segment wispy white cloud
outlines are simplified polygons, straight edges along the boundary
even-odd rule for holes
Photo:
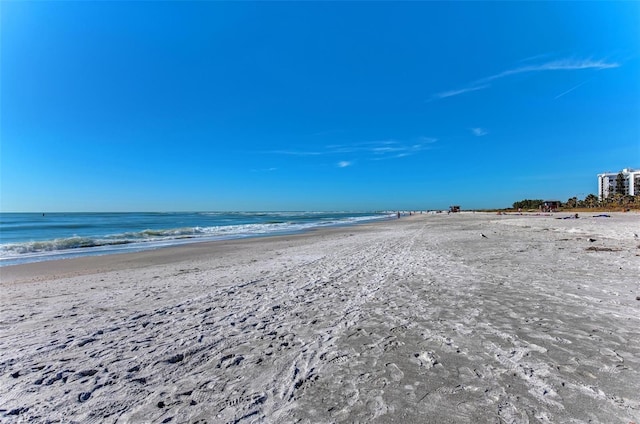
[[[269,153],[286,155],[297,156],[319,156],[324,154],[323,152],[317,151],[313,151],[293,150],[277,150],[268,152]]]
[[[437,138],[422,136],[420,137],[418,137],[418,141],[423,144],[432,144],[437,142]]]
[[[479,81],[490,81],[512,75],[529,72],[551,71],[566,70],[573,70],[594,69],[598,70],[605,69],[616,68],[620,66],[620,64],[614,62],[610,63],[600,60],[596,61],[589,59],[584,60],[566,59],[562,59],[541,64],[524,66],[501,72],[501,73],[492,76]]]
[[[339,161],[337,164],[338,167],[343,168],[351,166],[353,163],[350,161]]]
[[[488,133],[485,129],[478,127],[474,128],[471,128],[472,134],[479,137],[482,136],[487,135]]]
[[[430,149],[437,139],[425,136],[406,141],[402,141],[391,139],[349,144],[329,145],[322,149],[308,150],[278,150],[267,153],[296,156],[322,156],[355,155],[365,160],[382,160],[405,157]],[[349,166],[354,163],[341,160],[338,164],[345,163]]]
[[[527,57],[518,61],[519,63],[528,62],[538,61],[552,57],[554,55],[551,53],[542,53],[544,54],[540,54]]]
[[[456,96],[462,94],[469,92],[481,90],[489,87],[491,85],[487,84],[483,84],[485,85],[470,86],[470,87],[454,90],[447,91],[440,93],[438,93],[434,96],[437,98],[444,98]]]
[[[521,66],[498,73],[478,80],[461,89],[451,90],[435,94],[433,97],[439,99],[456,96],[470,92],[485,89],[490,87],[490,83],[503,78],[524,73],[551,71],[565,71],[591,69],[599,70],[615,68],[622,66],[616,62],[608,62],[604,60],[582,59],[574,59],[570,58],[545,62],[545,63]]]
[[[561,93],[554,98],[555,99],[557,99],[573,91],[586,83],[586,81],[583,82]]]

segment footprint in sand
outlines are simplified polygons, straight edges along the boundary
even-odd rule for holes
[[[391,380],[397,382],[403,379],[404,378],[404,374],[395,363],[386,363],[385,366],[387,371],[390,375]]]
[[[428,368],[432,368],[437,365],[441,365],[435,353],[431,351],[426,352],[416,353],[414,355],[414,360],[418,362],[419,365]]]

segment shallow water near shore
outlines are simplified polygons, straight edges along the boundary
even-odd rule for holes
[[[0,266],[67,258],[138,251],[202,241],[252,237],[301,232],[309,229],[351,224],[389,218],[389,214],[373,212],[213,212],[145,213],[0,213]]]

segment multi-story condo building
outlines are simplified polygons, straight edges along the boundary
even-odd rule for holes
[[[624,195],[634,195],[632,196],[640,195],[640,170],[637,170],[626,168],[617,173],[606,173],[598,174],[598,196],[600,200],[602,200],[614,194],[616,189],[618,174],[622,174],[624,178]]]

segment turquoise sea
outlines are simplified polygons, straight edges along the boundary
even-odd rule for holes
[[[153,249],[185,243],[295,233],[321,227],[348,225],[391,217],[388,213],[368,212],[197,212],[187,213],[0,213],[0,266],[23,263],[92,255],[99,255]]]

